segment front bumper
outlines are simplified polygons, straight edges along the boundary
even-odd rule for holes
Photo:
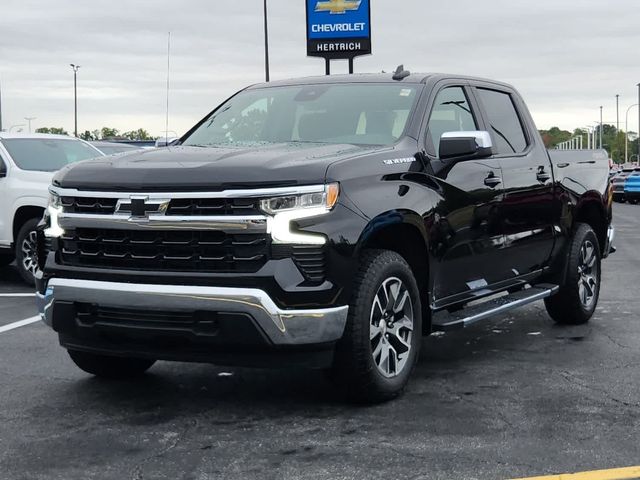
[[[347,319],[348,307],[288,310],[279,308],[263,290],[244,288],[122,283],[56,278],[48,282],[44,295],[37,293],[38,306],[43,321],[59,333],[64,346],[108,353],[124,354],[119,344],[126,345],[126,355],[150,356],[150,350],[162,344],[153,340],[159,336],[174,340],[179,337],[187,338],[189,344],[197,345],[201,354],[218,350],[233,351],[234,343],[266,350],[333,344],[342,337]],[[91,309],[123,309],[125,316],[87,321],[82,315],[83,307],[85,312]],[[238,332],[246,330],[248,324],[252,330],[250,337],[263,339],[256,345],[239,338]],[[171,320],[172,314],[181,319],[188,312],[197,312],[197,315],[181,324]],[[155,353],[158,358],[183,359],[179,351],[166,355],[156,349]],[[216,318],[221,318],[222,333],[210,329]],[[127,322],[132,312],[140,312],[134,321]],[[154,313],[166,321],[150,320]],[[146,345],[138,352],[133,344]],[[183,360],[191,360],[186,348]],[[127,335],[135,332],[135,342]]]
[[[613,244],[615,237],[615,228],[610,224],[607,231],[607,236],[606,243],[603,255],[603,259],[607,257],[611,254],[616,252],[616,249]]]

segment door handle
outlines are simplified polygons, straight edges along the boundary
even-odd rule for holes
[[[551,176],[543,170],[538,171],[536,176],[537,180],[544,183],[545,182],[549,180],[550,180]]]
[[[495,188],[497,186],[502,182],[501,178],[496,176],[493,173],[489,175],[484,179],[484,184],[489,187],[491,188]]]

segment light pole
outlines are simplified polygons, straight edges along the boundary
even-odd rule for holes
[[[640,160],[640,109],[639,107],[638,118],[639,119],[638,126],[638,137],[637,141],[638,145],[638,155]],[[640,83],[636,86],[638,86],[638,103],[640,106]]]
[[[620,95],[618,94],[616,94],[616,135],[618,134],[619,130],[619,99]]]
[[[266,82],[270,82],[269,64],[269,60],[268,37],[268,32],[267,9],[267,0],[264,0],[264,31],[265,53],[265,78]]]
[[[24,118],[28,123],[28,130],[30,134],[32,132],[31,125],[32,120],[34,120],[38,117],[24,117]]]
[[[603,129],[603,119],[602,121],[603,115],[603,106],[600,106],[600,123],[599,148],[602,149],[602,145]]]
[[[638,104],[634,104],[630,106],[629,106],[626,112],[625,117],[625,163],[628,163],[628,115],[630,110],[634,107],[638,106]],[[640,139],[640,134],[639,137]]]
[[[81,65],[70,64],[73,70],[74,76],[74,136],[78,138],[77,117],[77,72]]]

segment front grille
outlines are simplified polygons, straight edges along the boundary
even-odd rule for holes
[[[228,199],[220,198],[206,198],[202,199],[172,199],[166,213],[167,217],[176,215],[185,216],[192,216],[196,215],[201,216],[236,215],[259,215],[263,214],[257,209],[257,201],[253,199],[232,198]]]
[[[263,215],[258,206],[258,200],[249,198],[183,198],[171,200],[166,212],[166,216],[192,216],[249,215]],[[61,203],[65,213],[86,214],[96,214],[113,215],[116,211],[118,199],[114,198],[82,197],[61,197]],[[123,195],[123,199],[128,198]],[[127,214],[130,212],[121,212]]]
[[[66,213],[101,214],[111,214],[115,213],[117,203],[117,199],[113,198],[81,197],[61,197],[61,204]]]
[[[68,230],[60,240],[59,256],[63,264],[72,266],[155,271],[256,272],[264,265],[268,258],[269,243],[266,234],[230,234],[219,231],[150,231],[91,229]]]

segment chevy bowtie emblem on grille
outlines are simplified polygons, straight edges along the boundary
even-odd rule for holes
[[[359,9],[362,0],[329,0],[327,1],[318,1],[315,8],[315,12],[328,12],[331,14],[343,14],[347,11],[354,11]]]
[[[116,208],[116,214],[129,214],[132,219],[148,218],[150,214],[161,215],[165,214],[171,200],[159,199],[149,199],[149,197],[143,196],[133,196],[128,199],[119,199]]]

